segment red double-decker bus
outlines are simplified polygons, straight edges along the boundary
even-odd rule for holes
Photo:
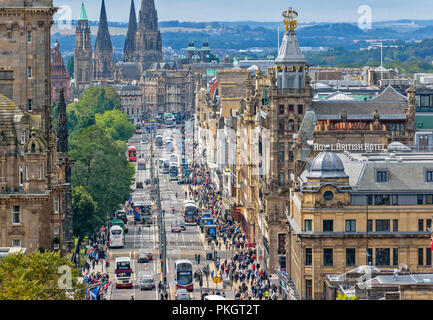
[[[193,290],[193,267],[192,263],[188,260],[176,260],[175,263],[175,275],[176,289],[185,289],[192,292]]]
[[[128,153],[128,161],[131,162],[136,162],[137,160],[137,152],[135,147],[131,146],[130,148],[129,146]]]

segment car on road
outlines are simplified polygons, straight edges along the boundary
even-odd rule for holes
[[[143,182],[136,182],[136,189],[143,189]]]
[[[178,183],[180,185],[186,184],[190,184],[191,180],[189,179],[184,179],[186,178],[179,180]]]
[[[177,289],[175,297],[176,300],[191,300],[190,296],[187,290],[185,289]]]
[[[179,232],[179,234],[182,230],[182,227],[178,224],[176,223],[172,223],[171,226],[171,232]]]
[[[140,290],[151,290],[155,289],[155,282],[153,274],[150,272],[140,272],[139,275]]]
[[[151,254],[150,250],[141,250],[137,259],[138,261],[138,263],[146,263],[152,261],[153,257],[152,252]]]
[[[185,223],[186,222],[178,220],[174,222],[176,223],[175,224],[179,226],[182,230],[186,230]]]

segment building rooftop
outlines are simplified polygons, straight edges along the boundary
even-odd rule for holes
[[[344,172],[349,176],[349,184],[353,190],[359,192],[376,191],[384,193],[391,192],[407,193],[428,192],[432,193],[433,187],[433,183],[426,182],[425,173],[427,169],[433,169],[433,152],[418,152],[414,151],[410,152],[405,151],[401,152],[389,153],[387,151],[380,153],[358,153],[342,152],[338,154],[344,168]],[[306,162],[306,167],[300,178],[302,182],[306,182],[311,170],[314,165],[314,161],[310,157]],[[384,183],[376,182],[376,172],[379,170],[386,171],[388,181]],[[334,163],[340,170],[339,165]]]

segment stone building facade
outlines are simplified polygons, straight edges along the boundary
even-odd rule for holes
[[[371,265],[380,268],[408,269],[412,272],[429,272],[432,264],[430,242],[433,207],[433,196],[431,191],[432,155],[413,152],[398,152],[393,155],[386,153],[338,153],[330,150],[321,151],[313,160],[310,158],[298,180],[298,187],[291,189],[291,196],[287,245],[288,261],[287,274],[295,283],[302,299],[323,299],[326,290],[325,277],[329,274],[342,274],[352,269],[365,265]]]
[[[50,62],[51,40],[50,31],[55,10],[52,0],[35,0],[31,1],[13,0],[0,3],[0,46],[5,52],[0,57],[0,65],[10,70],[1,70],[0,92],[8,94],[0,96],[0,208],[1,215],[0,224],[0,246],[4,247],[17,246],[24,247],[32,251],[42,247],[49,249],[66,249],[72,238],[71,229],[65,230],[63,224],[65,218],[71,218],[66,195],[71,186],[66,181],[66,172],[61,160],[61,155],[57,152],[56,135],[52,125],[51,108],[51,81]]]
[[[78,99],[82,92],[92,85],[93,77],[93,52],[91,40],[91,32],[84,4],[82,4],[81,12],[78,21],[76,29],[76,39],[74,55],[74,78],[72,82],[71,90],[74,98]]]

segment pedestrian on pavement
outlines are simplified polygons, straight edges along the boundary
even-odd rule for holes
[[[197,259],[199,265],[200,263],[200,254],[198,254]]]
[[[164,296],[165,300],[168,300],[168,293],[165,289],[164,291]]]
[[[130,300],[135,300],[133,295],[132,294]]]

